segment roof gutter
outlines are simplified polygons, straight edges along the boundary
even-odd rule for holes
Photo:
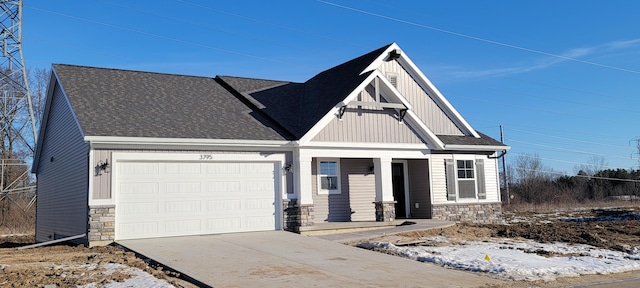
[[[231,147],[249,148],[253,147],[258,148],[282,148],[291,146],[293,142],[285,140],[255,140],[233,139],[208,139],[186,138],[166,138],[144,137],[127,137],[105,136],[85,136],[84,141],[89,143],[93,148],[104,149],[119,147],[139,147],[137,148],[166,146],[185,148]]]
[[[505,151],[510,150],[511,146],[505,146],[499,145],[501,146],[493,145],[461,145],[449,144],[445,144],[444,147],[445,150],[471,151]]]

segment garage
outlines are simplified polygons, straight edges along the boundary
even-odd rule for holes
[[[279,228],[278,197],[279,184],[276,175],[279,162],[226,162],[204,161],[138,161],[125,160],[117,162],[114,171],[116,190],[116,240],[240,232],[274,230]]]

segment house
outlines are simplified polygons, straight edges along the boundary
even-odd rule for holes
[[[393,43],[322,72],[303,83],[224,76],[212,78],[54,64],[32,170],[38,180],[36,238],[38,242],[85,234],[84,243],[95,245],[126,239],[284,229],[299,232],[324,222],[391,221],[397,218],[428,218],[458,221],[494,221],[501,213],[497,157],[509,147],[473,129],[418,68],[397,44]]]

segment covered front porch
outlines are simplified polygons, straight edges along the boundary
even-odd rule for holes
[[[327,157],[309,157],[299,162],[298,171],[294,171],[294,181],[299,192],[297,199],[285,200],[285,229],[297,232],[305,232],[318,230],[383,228],[403,224],[399,219],[431,219],[432,210],[429,159],[423,155],[422,159],[382,157],[375,158]]]

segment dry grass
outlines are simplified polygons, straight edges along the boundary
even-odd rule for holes
[[[25,209],[29,201],[21,199],[11,200],[6,198],[0,201],[0,234],[29,234],[31,235],[35,233],[35,205]]]
[[[587,201],[583,202],[571,202],[549,203],[534,204],[530,203],[521,203],[503,204],[503,211],[508,212],[527,212],[544,213],[560,211],[566,211],[582,209],[622,208],[626,207],[640,209],[640,201]]]

